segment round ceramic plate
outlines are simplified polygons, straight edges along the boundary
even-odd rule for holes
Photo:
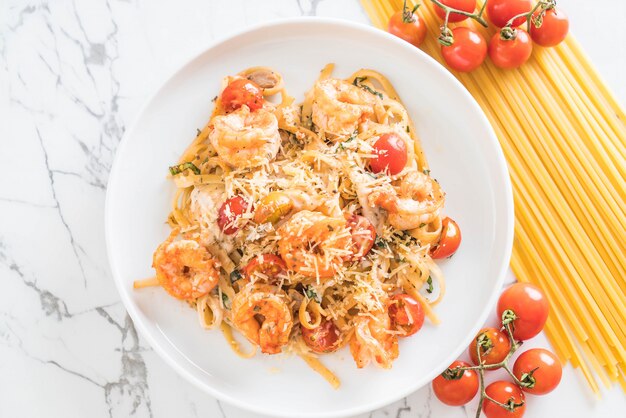
[[[336,20],[318,19],[293,19],[260,26],[213,45],[176,72],[150,100],[120,144],[108,187],[106,210],[106,239],[111,268],[121,297],[137,328],[157,352],[184,377],[213,396],[241,407],[274,416],[348,416],[377,408],[403,397],[428,383],[463,351],[483,323],[500,290],[511,251],[513,232],[513,212],[512,193],[504,157],[487,119],[464,87],[444,68],[415,47],[371,27]],[[282,73],[289,92],[298,99],[315,81],[321,68],[330,61],[336,64],[335,76],[346,77],[359,68],[372,68],[386,75],[397,89],[415,123],[434,176],[447,192],[445,212],[456,220],[463,231],[463,242],[456,256],[440,263],[447,278],[447,294],[436,310],[442,322],[438,327],[427,323],[418,335],[400,341],[400,354],[390,371],[371,366],[358,370],[347,349],[323,357],[323,362],[341,378],[341,388],[334,390],[298,357],[258,355],[251,359],[240,359],[229,347],[220,331],[206,331],[199,326],[195,310],[166,294],[160,287],[133,290],[133,280],[153,276],[152,253],[170,232],[165,223],[175,186],[166,179],[168,166],[173,165],[209,117],[222,78],[251,66],[270,66]]]

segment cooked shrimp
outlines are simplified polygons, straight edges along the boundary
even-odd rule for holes
[[[235,295],[232,305],[232,319],[234,324],[250,342],[259,346],[263,353],[274,354],[281,352],[281,347],[288,343],[290,334],[293,324],[293,320],[287,295],[277,288],[267,285],[248,286]]]
[[[377,205],[388,211],[388,222],[394,227],[401,230],[411,230],[432,222],[437,218],[444,204],[444,193],[437,182],[429,176],[417,171],[410,171],[399,180],[399,185],[395,186],[388,184],[369,194],[368,199],[371,206]]]
[[[174,240],[179,230],[174,230],[170,236],[156,250],[153,257],[153,267],[156,271],[157,278],[161,286],[170,294],[178,299],[191,300],[201,297],[209,293],[216,285],[219,279],[219,263],[206,249],[197,242],[192,240]]]
[[[347,227],[345,219],[326,216],[321,213],[304,210],[295,214],[283,225],[279,228],[278,233],[281,238],[278,244],[279,252],[289,269],[307,277],[318,278],[331,278],[342,265],[344,257],[351,255],[352,244],[350,231]]]
[[[256,166],[263,164],[274,159],[279,149],[281,140],[278,129],[278,121],[274,114],[262,108],[251,113],[247,106],[243,106],[237,110],[227,115],[215,116],[211,123],[212,129],[209,135],[209,140],[222,160],[231,166],[238,168]]]
[[[374,107],[377,97],[343,80],[337,79],[327,79],[317,81],[313,89],[312,117],[313,123],[325,132],[339,136],[350,135],[358,128],[359,124],[374,115]]]
[[[398,337],[394,334],[390,333],[391,322],[389,316],[386,312],[379,312],[369,316],[360,316],[355,319],[355,332],[350,342],[350,350],[358,368],[362,368],[368,365],[371,360],[381,367],[387,369],[391,368],[393,360],[398,357]]]

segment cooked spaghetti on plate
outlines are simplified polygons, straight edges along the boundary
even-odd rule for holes
[[[458,228],[450,218],[443,218],[444,192],[431,174],[410,118],[392,85],[383,75],[371,70],[360,70],[346,79],[332,78],[333,64],[325,67],[300,104],[287,93],[281,74],[266,67],[250,68],[223,80],[222,92],[215,100],[213,115],[169,173],[177,188],[168,222],[172,229],[170,235],[156,250],[152,261],[157,277],[135,282],[136,288],[158,284],[171,295],[194,306],[203,328],[221,328],[232,348],[243,357],[253,356],[257,349],[266,354],[291,352],[299,355],[335,387],[340,381],[318,361],[319,356],[347,345],[359,369],[371,362],[388,369],[398,354],[398,339],[417,333],[426,315],[432,323],[439,323],[433,309],[445,293],[444,279],[433,259],[448,256],[458,243],[445,241]],[[253,345],[251,349],[242,348],[232,335],[232,328],[238,331]]]

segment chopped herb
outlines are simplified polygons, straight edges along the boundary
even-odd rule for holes
[[[199,168],[194,164],[190,162],[186,162],[184,163],[169,167],[170,174],[174,176],[175,175],[179,174],[188,169],[192,170],[194,174],[198,175],[202,173],[201,172]]]
[[[378,96],[381,99],[383,99],[383,95],[379,92],[373,89],[367,85],[361,83],[367,79],[367,77],[356,77],[353,82],[353,86],[354,85],[363,89],[374,95]]]
[[[333,232],[334,230],[334,228],[332,226],[328,224],[327,227],[330,232]]]
[[[225,293],[222,293],[222,300],[223,304],[226,309],[231,309],[231,303],[228,297]]]
[[[201,130],[197,128],[196,131],[197,132],[196,136],[199,136],[200,135],[202,131]]]
[[[212,102],[215,102],[217,100],[218,96],[215,96],[212,100]]]
[[[424,174],[429,175],[431,171],[428,169],[424,169],[423,172]]]
[[[243,276],[240,271],[241,270],[234,269],[230,274],[230,279],[231,283],[234,283],[239,280],[243,278]]]
[[[388,248],[388,244],[386,240],[382,238],[377,237],[375,241],[375,244],[377,248]]]
[[[261,310],[260,306],[256,306],[256,304],[253,309],[254,312],[260,312]]]
[[[419,228],[421,228],[427,225],[426,223],[421,223],[419,226]]]
[[[429,294],[433,292],[434,288],[433,287],[432,278],[430,275],[427,280],[428,288],[426,290]]]
[[[410,128],[407,124],[406,128],[406,132],[409,133],[410,133]]]
[[[311,286],[307,286],[304,291],[304,292],[308,299],[317,301],[318,303],[322,301],[320,299],[319,297],[315,291]]]

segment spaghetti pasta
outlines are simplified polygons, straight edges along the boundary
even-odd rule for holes
[[[501,70],[487,62],[470,74],[454,73],[473,95],[492,123],[508,161],[515,194],[516,235],[511,266],[518,280],[531,282],[545,289],[551,302],[552,312],[545,329],[561,360],[580,368],[593,391],[598,392],[597,378],[606,385],[616,381],[626,388],[626,279],[626,204],[623,193],[626,188],[626,114],[593,68],[575,40],[570,35],[561,45],[548,49],[537,47],[529,61],[517,70]],[[402,0],[360,0],[375,27],[385,28],[391,15],[402,8]],[[417,11],[432,34],[421,48],[440,62],[444,63],[436,40],[441,23],[434,11],[432,2],[426,1]],[[471,21],[460,25],[469,25],[488,39],[494,34],[494,29],[485,29]]]
[[[256,351],[243,352],[231,332],[234,328],[263,353],[295,352],[336,388],[340,382],[316,357],[348,345],[359,368],[371,362],[388,369],[398,354],[398,338],[416,333],[423,321],[422,309],[434,325],[439,322],[433,307],[445,296],[445,278],[431,257],[431,249],[438,248],[447,219],[441,219],[445,195],[431,174],[411,119],[390,82],[374,70],[359,70],[346,79],[332,78],[334,66],[329,63],[299,106],[287,93],[282,75],[267,67],[252,67],[225,79],[211,118],[169,172],[177,188],[168,222],[172,228],[171,236],[155,250],[153,262],[157,278],[135,283],[136,288],[159,284],[170,294],[195,306],[200,324],[207,329],[220,327],[233,350],[242,357],[252,357]],[[402,166],[388,164],[378,171],[373,165],[394,149],[380,153],[376,145],[383,140],[396,144]],[[265,99],[269,96],[281,96],[277,105]],[[423,289],[427,283],[438,291]]]

